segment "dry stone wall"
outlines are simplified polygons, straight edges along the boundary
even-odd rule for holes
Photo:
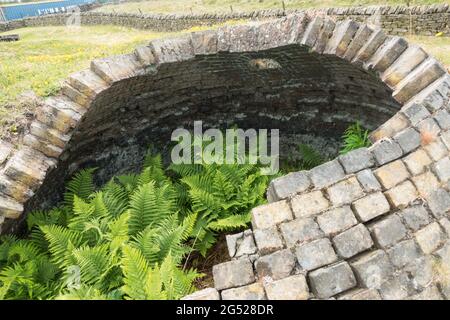
[[[450,299],[448,271],[450,267],[450,197],[449,190],[450,168],[450,76],[440,64],[421,49],[396,36],[388,36],[381,30],[349,20],[337,22],[323,17],[310,18],[302,14],[256,24],[227,26],[215,31],[196,32],[182,38],[155,40],[130,54],[92,61],[90,69],[71,75],[67,80],[60,95],[47,99],[20,145],[16,148],[6,143],[0,143],[0,211],[5,229],[11,231],[30,209],[37,208],[49,195],[60,191],[61,178],[80,167],[80,160],[86,166],[101,162],[102,158],[115,159],[115,169],[125,166],[142,139],[151,132],[155,138],[166,131],[152,131],[172,119],[187,121],[202,118],[211,119],[221,109],[202,104],[202,99],[220,103],[229,110],[228,117],[240,110],[245,116],[248,103],[269,101],[271,118],[287,118],[296,109],[301,113],[297,88],[305,82],[295,71],[302,61],[314,62],[326,80],[340,75],[329,70],[346,70],[335,61],[344,61],[352,74],[346,75],[349,81],[357,75],[366,80],[361,98],[367,94],[370,102],[352,106],[349,102],[330,105],[343,107],[344,116],[358,110],[361,115],[371,111],[383,123],[371,133],[373,145],[339,157],[311,170],[291,173],[272,182],[267,193],[270,203],[253,209],[252,229],[227,238],[231,261],[213,267],[215,287],[198,292],[188,299]],[[336,118],[319,116],[317,125],[339,123],[339,110],[335,109]],[[261,61],[276,61],[281,68],[261,67]],[[293,95],[295,99],[272,102],[270,98]],[[384,99],[381,103],[370,103],[371,93]],[[309,114],[327,113],[327,103]],[[380,78],[387,90],[383,94],[375,77]],[[267,82],[285,94],[268,91]],[[333,85],[332,90],[320,98],[337,96]],[[310,98],[317,89],[313,88],[305,98]],[[391,93],[394,100],[387,99],[386,92]],[[231,84],[237,80],[238,92]],[[237,68],[222,69],[226,64]],[[239,82],[241,77],[249,88]],[[294,109],[282,109],[282,104]],[[343,85],[344,89],[351,90],[351,86]]]
[[[311,15],[326,15],[337,20],[350,19],[361,22],[368,22],[382,28],[389,34],[402,35],[412,34],[423,35],[435,35],[438,31],[450,36],[450,8],[447,4],[425,6],[415,6],[411,7],[401,6],[332,8],[324,9],[292,10],[284,11],[280,9],[263,10],[246,13],[200,14],[188,14],[184,15],[176,14],[151,14],[147,15],[135,14],[90,12],[82,12],[80,21],[84,25],[117,25],[140,29],[152,30],[160,32],[170,32],[182,30],[197,26],[209,26],[233,20],[249,19],[254,20],[262,20],[280,17],[290,14],[307,13]],[[6,24],[0,24],[0,32],[25,27],[56,25],[66,25],[68,14],[56,14],[13,21]],[[91,10],[90,6],[85,10]]]

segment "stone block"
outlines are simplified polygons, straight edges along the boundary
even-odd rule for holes
[[[110,84],[118,81],[138,75],[142,70],[142,66],[134,54],[125,54],[104,58],[96,59],[91,62],[91,70],[97,74],[101,78],[106,82]]]
[[[362,223],[335,236],[332,240],[337,252],[341,257],[345,258],[349,258],[372,247],[373,246],[373,242],[367,229]]]
[[[400,218],[396,215],[391,215],[379,221],[378,221],[368,228],[371,231],[378,246],[385,248],[393,245],[402,239],[406,236],[407,231]]]
[[[319,298],[326,299],[352,288],[356,286],[357,284],[355,277],[352,270],[347,262],[341,262],[334,265],[325,267],[314,271],[309,273],[310,286],[314,294]]]
[[[339,300],[381,300],[381,297],[377,290],[371,289],[354,289],[340,297]]]
[[[405,103],[442,76],[445,72],[439,62],[432,58],[429,58],[422,63],[415,69],[410,73],[396,86],[396,90],[394,91],[393,96],[397,101],[401,103]]]
[[[415,295],[410,299],[415,300],[443,300],[442,296],[439,291],[439,289],[435,286],[437,285],[431,285],[425,289],[420,293],[416,295]]]
[[[305,277],[302,275],[295,275],[283,279],[271,282],[265,284],[265,289],[269,300],[307,300],[309,297],[309,289]]]
[[[255,283],[246,286],[225,290],[221,292],[222,300],[266,300],[266,296],[265,294],[264,287],[259,283]]]
[[[396,276],[392,279],[381,284],[379,291],[384,300],[402,300],[408,297],[412,290],[411,286],[411,282],[406,273],[402,273]]]
[[[421,142],[421,137],[419,133],[415,129],[410,127],[402,131],[396,135],[394,136],[394,140],[398,143],[405,154],[410,152],[414,150],[420,146]]]
[[[385,192],[386,197],[394,208],[401,209],[405,208],[412,202],[417,199],[418,195],[417,191],[413,184],[408,180],[393,188]]]
[[[441,218],[439,221],[440,224],[444,230],[447,235],[448,238],[450,238],[450,220],[446,218]]]
[[[261,255],[265,255],[281,249],[283,248],[283,242],[281,236],[278,231],[276,227],[270,227],[272,228],[260,229],[256,229],[254,232],[254,237],[258,248]]]
[[[387,253],[391,261],[396,268],[401,268],[413,261],[422,257],[419,249],[412,238],[411,240],[405,240],[397,244],[388,250]]]
[[[396,134],[400,132],[409,126],[409,121],[405,116],[400,113],[397,113],[385,122],[379,127],[370,134],[369,137],[373,143],[374,142],[383,139],[390,139]]]
[[[344,171],[342,167],[337,160],[333,160],[318,166],[310,170],[310,176],[313,183],[316,188],[322,188],[330,185],[342,179],[345,175]]]
[[[382,283],[389,279],[393,273],[394,269],[387,255],[383,250],[377,250],[363,255],[351,263],[353,269],[360,284],[367,288],[372,289],[378,289],[381,287]]]
[[[339,156],[339,160],[343,167],[346,173],[353,173],[374,166],[375,162],[373,157],[370,151],[366,148],[360,148],[349,152],[343,155]]]
[[[445,215],[450,209],[450,196],[448,192],[444,189],[438,187],[435,191],[431,192],[429,196],[427,198],[428,205],[434,217],[439,218]]]
[[[243,259],[235,260],[219,264],[213,267],[213,276],[216,290],[221,290],[245,285],[251,283],[255,281],[255,277],[253,272],[253,268],[252,264],[249,259]]]
[[[361,64],[369,60],[383,43],[386,39],[386,34],[380,29],[378,29],[373,32],[371,36],[367,39],[367,41],[359,51],[353,60],[353,62],[360,65]]]
[[[434,118],[442,130],[446,130],[450,129],[450,115],[448,111],[444,109],[440,109],[442,110],[439,110],[435,113]]]
[[[408,45],[407,41],[405,39],[398,37],[388,37],[384,43],[376,52],[372,57],[367,64],[367,67],[375,70],[380,72],[384,72],[387,68],[391,66],[394,61],[407,49]]]
[[[220,296],[218,291],[214,288],[207,288],[195,292],[189,295],[182,298],[180,299],[183,300],[220,300]]]
[[[348,204],[361,197],[364,195],[364,192],[355,176],[341,181],[329,187],[327,191],[329,198],[333,206],[340,206],[344,204]]]
[[[374,171],[374,173],[385,189],[389,189],[395,186],[409,178],[409,173],[401,160],[397,160],[393,162],[385,165],[381,167]]]
[[[294,270],[296,262],[295,257],[288,248],[268,255],[263,256],[257,259],[255,263],[255,268],[258,275],[259,279],[266,277],[276,280],[280,279],[285,278],[292,274]]]
[[[332,36],[328,42],[326,47],[324,53],[329,54],[334,54],[342,58],[347,50],[347,49],[355,34],[358,30],[359,26],[355,21],[349,20],[341,21],[337,22]]]
[[[450,178],[450,159],[449,157],[445,157],[438,161],[432,165],[433,172],[434,172],[441,182],[447,182]]]
[[[432,162],[432,161],[425,151],[422,149],[418,149],[418,150],[405,157],[403,160],[409,170],[413,175],[417,175],[423,172]]]
[[[205,30],[207,31],[193,32],[190,34],[193,50],[195,55],[201,55],[216,54],[218,50],[218,38],[216,30]]]
[[[422,197],[427,197],[432,193],[438,189],[440,185],[437,179],[432,172],[428,171],[426,171],[426,172],[420,175],[413,177],[412,180],[417,189],[419,193]]]
[[[229,254],[231,258],[236,258],[240,257],[244,255],[250,255],[256,253],[257,248],[254,241],[253,234],[251,230],[246,230],[246,231],[231,235],[226,235],[226,240]]]
[[[16,219],[20,217],[23,211],[23,205],[15,200],[4,195],[0,195],[0,214],[5,217],[11,219]]]
[[[399,213],[400,216],[403,220],[406,226],[415,231],[419,230],[422,227],[430,223],[430,218],[427,211],[423,205],[416,205],[411,207],[410,207],[403,210]]]
[[[292,220],[292,214],[291,210],[287,201],[283,200],[284,201],[280,201],[268,204],[262,205],[253,209],[252,210],[252,223],[254,229],[258,229],[269,228],[278,224],[282,222]]]
[[[14,147],[12,144],[6,141],[2,140],[0,140],[0,165],[4,163],[11,153]]]
[[[381,186],[379,182],[375,177],[373,173],[370,169],[366,169],[357,173],[356,177],[362,186],[364,190],[365,191],[369,193],[370,192],[379,191],[381,190]]]
[[[404,271],[410,275],[412,282],[412,284],[415,290],[421,290],[430,284],[436,274],[433,265],[433,260],[429,257],[423,257],[414,260],[404,267]]]
[[[176,38],[151,40],[150,45],[151,50],[156,64],[170,63],[188,60],[194,58],[194,50],[191,41],[189,37],[184,36]]]
[[[321,191],[314,191],[309,193],[297,195],[291,201],[292,209],[294,213],[295,217],[299,218],[303,217],[307,217],[315,215],[325,210],[329,207],[329,202],[324,196]]]
[[[422,142],[422,146],[424,146],[435,140],[441,131],[440,127],[439,126],[436,121],[432,118],[426,118],[418,123],[417,126],[416,126],[421,135]]]
[[[404,154],[398,143],[392,140],[380,140],[372,145],[372,152],[378,164],[381,165],[390,162],[399,158]]]
[[[361,222],[366,222],[374,218],[386,213],[390,211],[390,206],[384,195],[380,191],[369,195],[354,202],[353,204],[353,208],[356,215]]]
[[[290,173],[284,176],[272,180],[269,186],[268,191],[268,197],[270,202],[274,202],[279,200],[284,199],[290,196],[307,190],[310,186],[310,180],[305,171],[296,172]]]
[[[401,109],[402,111],[407,117],[410,121],[413,126],[417,125],[418,123],[431,115],[427,108],[425,107],[421,104],[416,103],[412,103],[407,105]]]
[[[317,217],[317,222],[325,234],[330,235],[334,235],[343,231],[350,228],[358,223],[349,205],[337,208],[332,209],[322,214]]]
[[[424,146],[425,151],[426,151],[432,160],[437,161],[438,161],[448,155],[448,150],[444,144],[440,139],[438,139]]]
[[[330,264],[334,262],[338,259],[336,255],[329,239],[323,238],[324,239],[315,240],[305,244],[296,247],[296,253],[297,259],[300,265],[303,269],[308,271]]]
[[[445,237],[438,223],[434,222],[421,229],[415,233],[415,237],[418,244],[421,249],[425,254],[429,254],[436,250],[440,245],[445,238]]]
[[[284,223],[280,225],[280,229],[287,246],[292,247],[298,244],[316,239],[323,236],[323,232],[322,232],[317,224],[313,219],[309,218],[305,218],[301,219],[296,219],[290,222]]]
[[[382,80],[391,87],[393,87],[406,77],[409,73],[421,63],[428,57],[427,53],[420,47],[415,45],[411,45],[401,55],[382,75]]]
[[[348,47],[343,57],[345,59],[349,61],[352,61],[361,48],[365,45],[367,41],[373,33],[373,29],[369,27],[365,24],[361,24],[359,28]]]

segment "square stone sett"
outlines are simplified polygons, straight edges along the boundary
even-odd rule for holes
[[[432,285],[426,288],[420,293],[411,297],[411,300],[422,300],[420,301],[427,300],[443,300],[442,296],[439,291],[439,289],[435,286],[437,285]]]
[[[266,297],[263,285],[259,283],[255,283],[253,284],[237,288],[225,290],[221,292],[222,300],[266,300]]]
[[[351,178],[341,181],[329,187],[327,191],[330,200],[333,206],[338,206],[350,203],[355,200],[363,196],[364,192],[360,185],[358,181],[355,177],[351,177]]]
[[[403,220],[406,226],[412,230],[415,231],[419,230],[422,227],[430,223],[430,218],[428,213],[424,205],[415,205],[405,209],[400,212],[399,215]]]
[[[426,172],[420,175],[413,177],[412,180],[417,189],[419,193],[422,197],[426,197],[439,188],[440,185],[438,180],[437,179],[431,171],[426,171]]]
[[[442,132],[440,136],[442,140],[446,147],[450,150],[450,130],[446,130],[448,131]]]
[[[249,259],[240,259],[218,264],[213,267],[213,276],[216,290],[220,290],[242,286],[254,282],[255,278],[253,271],[253,267]]]
[[[437,137],[441,131],[441,130],[439,126],[435,120],[431,118],[426,118],[418,123],[417,126],[416,126],[422,137],[422,141],[424,136]]]
[[[370,248],[373,246],[373,242],[369,232],[363,224],[359,224],[335,236],[332,240],[337,252],[341,257],[345,258],[349,258]]]
[[[226,236],[226,240],[229,254],[231,258],[236,258],[240,257],[244,255],[250,255],[256,253],[257,250],[253,236],[253,232],[250,230],[244,230],[246,231],[235,234]]]
[[[447,238],[450,238],[450,220],[446,218],[441,218],[439,221],[440,224],[446,233],[447,234]]]
[[[353,213],[350,206],[344,206],[338,208],[332,209],[322,214],[317,217],[317,222],[322,230],[328,235],[334,235],[347,229],[357,224],[358,222]]]
[[[346,173],[354,173],[370,167],[374,166],[375,162],[373,156],[368,148],[360,148],[349,152],[343,155],[340,155],[338,159],[344,168]]]
[[[418,131],[411,127],[406,129],[394,136],[394,140],[398,143],[405,154],[410,152],[419,147],[421,143],[421,137]]]
[[[316,188],[322,188],[330,185],[342,179],[345,175],[344,171],[342,167],[339,163],[337,159],[325,163],[314,168],[310,170],[310,177],[313,183]]]
[[[269,300],[307,300],[309,297],[309,289],[304,275],[299,274],[275,281],[266,283],[265,288],[266,293]]]
[[[373,172],[385,189],[389,189],[397,185],[405,180],[409,178],[409,173],[401,160],[398,160],[383,166]]]
[[[356,176],[358,180],[362,186],[364,190],[365,191],[369,193],[372,192],[381,190],[381,186],[379,182],[375,177],[371,169],[368,169],[358,172]]]
[[[439,110],[435,113],[434,118],[440,127],[444,130],[450,129],[450,115],[448,111],[444,109],[440,109],[442,110]]]
[[[373,144],[371,149],[374,156],[378,164],[382,165],[397,159],[403,155],[403,152],[401,148],[398,143],[392,140],[388,139],[382,139]]]
[[[283,242],[281,236],[276,227],[273,227],[265,229],[255,229],[254,234],[255,241],[261,255],[264,255],[283,249]]]
[[[299,218],[312,216],[325,210],[329,207],[329,202],[324,196],[321,191],[314,191],[309,193],[297,195],[291,201],[292,209],[294,212],[295,217]]]
[[[415,103],[406,106],[401,110],[408,118],[411,122],[412,125],[416,125],[418,123],[422,120],[430,116],[431,115],[429,111],[423,105]]]
[[[418,150],[405,157],[403,160],[406,165],[408,169],[413,175],[417,175],[423,173],[426,168],[432,163],[432,161],[426,152],[422,149],[418,149]]]
[[[384,195],[380,192],[376,192],[358,200],[353,203],[353,207],[355,214],[361,222],[366,222],[374,218],[386,213],[390,211],[390,206]]]
[[[409,274],[412,280],[412,284],[415,290],[421,290],[430,284],[433,279],[435,275],[432,258],[429,256],[425,256],[414,260],[405,266],[403,270]]]
[[[308,176],[305,171],[296,172],[290,173],[284,176],[272,180],[269,186],[268,191],[268,198],[270,202],[274,202],[288,197],[291,195],[305,191],[310,187],[311,183]]]
[[[262,229],[271,227],[276,225],[282,222],[292,220],[292,214],[291,210],[287,201],[286,200],[276,202],[259,206],[251,210],[252,216],[252,222],[254,229]]]
[[[259,279],[266,277],[268,277],[274,280],[282,279],[291,275],[295,268],[296,262],[295,257],[288,248],[268,255],[263,256],[257,259],[255,263],[255,268],[258,275]]]
[[[386,197],[394,208],[401,209],[405,208],[412,202],[417,199],[418,195],[417,191],[411,181],[407,180],[399,185],[385,192]]]
[[[450,178],[450,159],[449,157],[445,157],[432,165],[433,172],[435,173],[441,182],[447,182]]]
[[[292,247],[298,244],[320,238],[324,235],[320,229],[317,223],[311,218],[305,218],[303,219],[296,219],[290,222],[284,223],[280,225],[280,229],[285,242],[288,247]]]
[[[402,273],[396,276],[392,279],[381,284],[379,291],[384,300],[402,300],[408,297],[413,291],[411,281],[406,273]]]
[[[407,233],[407,231],[400,218],[396,215],[391,215],[371,225],[369,229],[373,235],[376,243],[379,247],[385,248],[393,245],[405,237]]]
[[[357,259],[351,263],[351,265],[358,279],[360,284],[367,288],[375,289],[379,289],[381,287],[382,283],[389,279],[393,273],[394,269],[387,255],[384,251],[380,250],[376,250],[365,254]]]
[[[339,297],[339,300],[381,300],[381,297],[377,290],[371,289],[352,289],[354,290],[350,290],[350,292],[344,294]]]
[[[436,250],[440,245],[445,238],[445,237],[438,223],[434,222],[421,229],[415,233],[415,237],[418,244],[421,249],[425,254],[429,254]]]
[[[445,145],[441,140],[440,138],[439,138],[423,147],[433,161],[437,161],[448,155],[449,152]]]
[[[335,262],[338,258],[334,251],[334,250],[329,239],[323,238],[324,239],[315,240],[311,242],[296,247],[296,253],[297,259],[301,267],[305,270],[309,271]]]
[[[420,250],[412,239],[404,240],[404,241],[400,242],[388,250],[387,249],[387,253],[391,261],[396,268],[401,268],[413,261],[422,257]]]
[[[318,298],[325,299],[329,298],[335,295],[355,287],[357,284],[354,274],[347,262],[342,262],[329,266],[310,272],[309,275],[310,285],[313,292]]]
[[[427,197],[427,199],[428,205],[434,217],[438,218],[438,219],[445,215],[450,209],[450,196],[449,192],[444,189],[440,188],[438,188]]]
[[[214,288],[207,288],[195,292],[191,294],[180,299],[181,300],[220,300],[220,295],[218,291]]]

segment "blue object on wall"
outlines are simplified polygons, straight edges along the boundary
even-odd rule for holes
[[[21,4],[10,6],[0,7],[0,9],[3,13],[0,17],[2,16],[7,21],[48,14],[66,12],[68,8],[94,2],[96,0],[67,0],[65,1],[46,2],[40,3],[33,3]]]

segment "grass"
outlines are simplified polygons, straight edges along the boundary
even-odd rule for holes
[[[21,40],[17,42],[0,43],[0,121],[10,117],[11,113],[15,114],[14,104],[22,93],[32,90],[39,96],[44,97],[54,94],[59,88],[62,80],[72,73],[88,67],[92,59],[118,54],[131,52],[135,47],[152,39],[168,36],[168,33],[158,33],[113,26],[103,26],[77,27],[71,28],[61,26],[57,27],[43,27],[18,29],[4,34],[15,33],[20,34]]]
[[[243,11],[250,11],[260,9],[282,8],[282,0],[152,0],[141,2],[132,2],[115,5],[109,5],[98,8],[94,11],[107,12],[148,13],[187,13],[191,12],[195,13],[218,12]],[[369,0],[284,0],[286,9],[303,8],[310,8],[337,7],[377,5],[397,5],[406,4],[406,0],[389,0],[385,1]],[[440,3],[444,3],[446,0],[410,0],[411,4],[418,5]]]

